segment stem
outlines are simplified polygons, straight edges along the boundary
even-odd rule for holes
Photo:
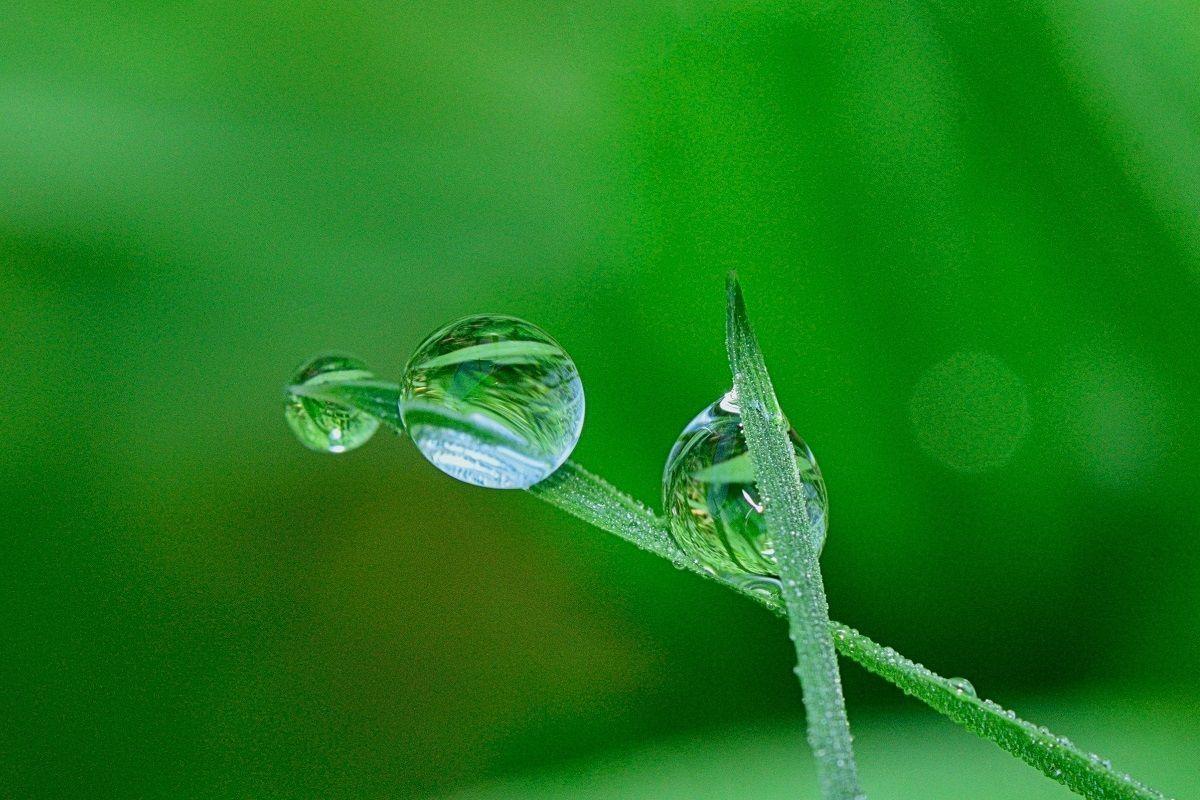
[[[1139,782],[1127,773],[1117,771],[1107,759],[1079,747],[1067,738],[1025,720],[991,700],[981,699],[963,688],[961,682],[952,682],[844,625],[832,623],[833,637],[841,653],[975,734],[989,740],[1079,795],[1096,800],[1166,800],[1163,794]]]
[[[795,646],[797,661],[795,671],[802,685],[808,723],[808,740],[816,759],[818,775],[824,796],[841,800],[865,800],[866,796],[859,783],[835,649],[830,637],[831,622],[828,617],[828,609],[820,582],[806,581],[807,561],[794,547],[783,545],[776,541],[776,552],[789,624],[789,634]]]
[[[808,725],[808,741],[815,756],[822,795],[829,800],[858,800],[866,797],[859,782],[837,659],[830,629],[829,613],[815,545],[817,538],[808,511],[796,456],[788,434],[789,426],[778,403],[756,336],[750,326],[736,276],[729,275],[727,347],[740,408],[742,424],[775,553],[792,638],[797,656],[796,674],[802,686]]]
[[[1024,720],[990,700],[982,700],[964,691],[961,683],[953,682],[840,622],[830,621],[827,627],[838,652],[973,733],[992,742],[1078,794],[1097,800],[1165,800],[1163,795],[1113,768],[1110,762],[1037,725]],[[710,573],[700,562],[682,553],[671,538],[666,520],[655,515],[649,508],[574,462],[568,461],[550,478],[530,488],[530,493],[578,518],[710,580],[716,581],[767,607],[778,616],[787,616],[784,602]]]
[[[620,537],[642,549],[668,559],[681,566],[686,559],[669,535],[665,523],[643,504],[619,491],[602,479],[569,459],[550,476],[528,489],[531,494],[564,510],[587,523]]]
[[[837,651],[963,727],[994,743],[1080,795],[1097,800],[1165,800],[1164,795],[1115,770],[1107,760],[1085,751],[1043,727],[1025,721],[995,703],[964,693],[960,686],[841,623],[829,621],[829,632]],[[528,490],[532,495],[580,519],[709,580],[713,580],[767,607],[778,616],[786,615],[784,603],[713,575],[703,564],[681,552],[672,539],[666,521],[643,504],[572,461],[567,461],[556,473]],[[398,410],[399,386],[375,383],[326,394],[327,399],[343,402],[373,416],[397,433],[404,433]]]

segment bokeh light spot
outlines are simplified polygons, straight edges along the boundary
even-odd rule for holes
[[[934,365],[925,372],[915,385],[910,400],[910,417],[918,443],[929,455],[950,468],[965,472],[980,472],[999,467],[1008,462],[1024,437],[1029,427],[1029,404],[1024,386],[1019,377],[998,358],[983,352],[959,352]]]

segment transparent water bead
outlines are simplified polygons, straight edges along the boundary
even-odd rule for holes
[[[947,680],[958,696],[965,696],[976,697],[976,690],[969,680],[959,677],[954,677]]]
[[[579,439],[584,417],[584,392],[575,364],[559,344],[535,325],[510,316],[478,315],[455,321],[434,332],[420,345],[407,364],[401,384],[400,412],[408,433],[421,452],[436,467],[458,480],[487,488],[527,488],[552,474],[567,458]]]
[[[376,418],[344,405],[319,397],[321,386],[333,383],[370,380],[374,377],[359,360],[341,354],[328,354],[315,357],[301,366],[293,377],[286,397],[285,418],[293,433],[306,447],[320,452],[343,453],[361,446],[373,436],[380,424]]]
[[[731,391],[696,416],[682,432],[668,456],[663,479],[664,507],[669,517],[672,536],[680,548],[718,575],[769,595],[778,595],[777,565],[744,436],[736,392]],[[794,430],[788,430],[800,468],[809,518],[817,537],[816,550],[821,550],[827,529],[828,501],[824,482],[812,452]]]

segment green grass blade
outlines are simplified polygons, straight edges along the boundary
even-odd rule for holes
[[[1112,768],[1106,760],[1081,750],[1060,736],[1016,717],[995,703],[959,692],[953,683],[845,625],[830,620],[829,631],[838,652],[972,732],[991,741],[1077,793],[1094,800],[1164,800],[1164,796]],[[735,591],[763,605],[781,617],[787,614],[782,604],[739,585],[716,578],[698,562],[685,556],[672,541],[665,520],[641,503],[570,460],[546,480],[530,488],[530,493],[578,518]],[[321,398],[341,402],[373,415],[396,432],[404,432],[398,413],[399,386],[374,381],[372,386],[353,385],[343,391],[327,386],[321,388]]]
[[[984,738],[988,739],[1078,794],[1094,800],[1164,800],[1164,795],[1138,782],[1126,773],[1116,771],[1107,760],[1081,749],[1065,737],[1057,736],[1047,729],[1024,720],[990,700],[981,700],[949,680],[877,643],[853,629],[838,623],[832,623],[833,636],[840,652],[873,673],[896,685],[907,694],[920,700],[958,724]]]
[[[1107,760],[1079,748],[1064,738],[1020,718],[990,700],[982,700],[960,690],[958,685],[843,624],[831,620],[828,628],[839,653],[970,731],[994,743],[1080,795],[1097,800],[1165,800],[1163,795],[1113,768]],[[555,476],[531,488],[529,492],[581,519],[709,579],[714,580],[762,604],[781,617],[787,615],[782,604],[749,589],[715,577],[695,561],[687,558],[673,543],[665,521],[647,507],[570,461]]]
[[[567,461],[549,477],[527,489],[530,493],[605,531],[612,533],[641,548],[683,566],[686,559],[670,537],[665,524],[648,508],[636,500],[620,492],[605,481],[572,461]]]
[[[375,417],[386,426],[399,433],[405,432],[399,414],[399,402],[400,390],[397,384],[375,380],[351,380],[336,382],[312,383],[287,387],[287,392],[304,397],[343,404]]]
[[[513,364],[532,363],[541,358],[557,355],[561,349],[556,345],[542,342],[524,341],[499,341],[464,347],[427,360],[418,365],[417,369],[433,369],[477,360],[503,364]]]
[[[852,800],[865,796],[859,783],[834,643],[831,636],[827,603],[814,544],[817,538],[809,520],[797,459],[788,434],[788,425],[777,400],[755,335],[749,323],[737,278],[731,274],[728,284],[728,313],[727,346],[741,413],[742,423],[777,560],[790,629],[797,656],[796,672],[800,680],[807,712],[809,744],[814,753],[822,795],[830,800]]]

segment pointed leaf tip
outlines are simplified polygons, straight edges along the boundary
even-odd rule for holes
[[[727,348],[734,386],[737,391],[749,461],[765,506],[764,519],[774,544],[793,639],[797,649],[797,668],[808,713],[809,737],[816,759],[823,797],[844,800],[861,797],[834,646],[829,633],[828,607],[813,541],[817,538],[809,517],[796,454],[787,435],[788,426],[780,408],[756,336],[752,330],[736,274],[728,276]]]
[[[726,284],[728,305],[731,316],[734,308],[742,304],[742,293],[738,275],[736,270],[730,270],[727,274],[727,279]]]
[[[748,325],[743,295],[736,270],[731,270],[727,277],[727,308],[726,343],[731,365],[737,372],[737,358],[734,351],[735,343],[746,334],[746,330]]]

